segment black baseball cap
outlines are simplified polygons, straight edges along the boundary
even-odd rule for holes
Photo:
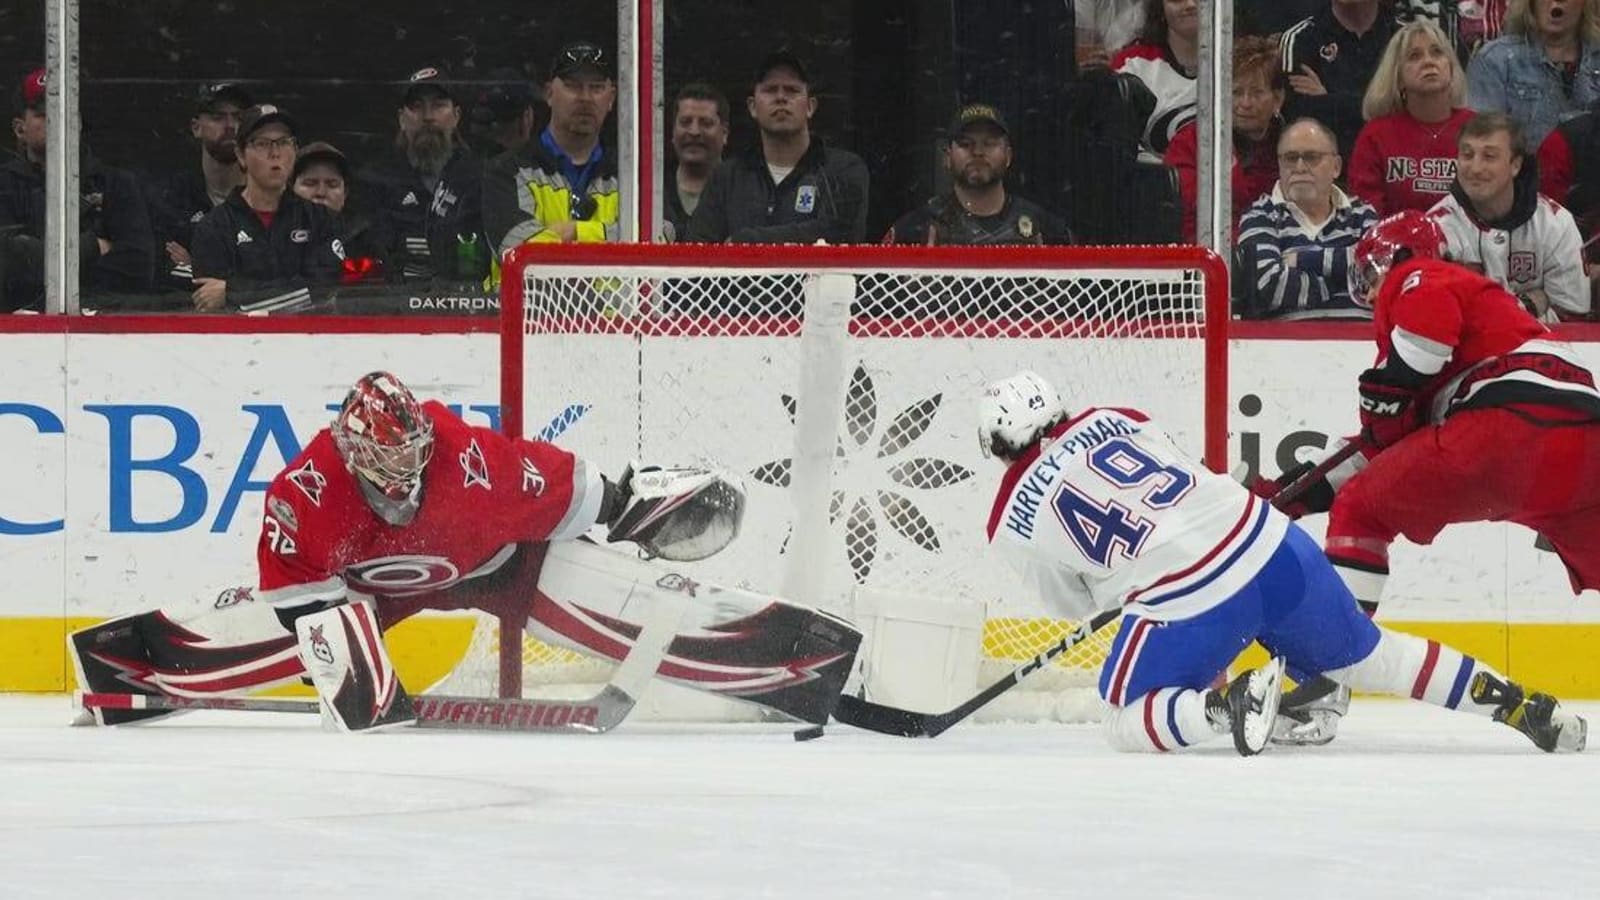
[[[758,84],[765,80],[772,70],[779,68],[788,68],[796,74],[800,81],[809,86],[813,83],[808,69],[799,57],[786,49],[781,49],[771,52],[762,60],[755,73],[754,83]]]
[[[995,107],[985,103],[971,103],[962,106],[953,118],[948,130],[948,136],[953,137],[969,126],[982,123],[991,124],[1004,134],[1009,136],[1009,129],[1003,117]]]
[[[307,167],[315,163],[324,162],[333,165],[348,183],[351,179],[351,171],[348,159],[344,153],[330,143],[319,141],[308,144],[299,150],[291,177],[297,179]]]
[[[201,113],[213,113],[218,105],[225,102],[231,102],[243,110],[255,104],[251,94],[239,84],[231,82],[217,82],[202,85],[198,90],[196,98],[196,110]]]
[[[447,69],[442,65],[430,65],[416,70],[409,75],[403,84],[400,98],[402,106],[408,106],[422,95],[431,93],[455,101],[453,86]]]
[[[613,78],[610,56],[602,47],[590,41],[582,40],[568,43],[559,50],[553,59],[551,66],[552,77],[566,78],[587,73],[607,79]]]
[[[487,120],[497,122],[516,118],[526,109],[533,107],[536,99],[532,85],[521,71],[513,68],[497,68],[487,75],[485,84],[477,99],[475,117],[480,115]]]
[[[276,123],[281,124],[294,136],[298,136],[298,127],[296,121],[283,109],[271,104],[258,104],[248,108],[241,113],[236,138],[239,145],[245,144],[255,132],[270,124]]]

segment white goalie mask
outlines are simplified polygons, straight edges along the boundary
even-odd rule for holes
[[[987,385],[979,404],[978,443],[984,458],[995,457],[1010,461],[1037,442],[1045,431],[1066,417],[1065,405],[1055,388],[1042,377],[1032,371],[1024,371]]]

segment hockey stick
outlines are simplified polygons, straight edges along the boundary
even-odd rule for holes
[[[1362,449],[1366,445],[1359,438],[1347,442],[1325,459],[1310,469],[1302,476],[1282,489],[1268,501],[1279,510],[1298,499],[1313,487],[1330,472]]]
[[[418,728],[545,733],[602,733],[612,730],[629,715],[664,658],[687,604],[666,598],[658,604],[635,640],[634,648],[619,665],[612,679],[595,696],[581,700],[504,699],[451,695],[424,694],[413,698]],[[83,693],[78,702],[84,709],[217,710],[305,713],[320,713],[319,700],[219,697],[190,697],[120,693]]]
[[[870,731],[905,737],[935,737],[966,718],[1046,665],[1050,660],[1086,640],[1096,632],[1122,615],[1120,607],[1099,612],[1059,641],[973,697],[945,713],[920,713],[870,702],[852,695],[842,695],[832,715],[837,721]]]

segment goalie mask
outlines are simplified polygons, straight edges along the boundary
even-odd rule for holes
[[[1011,462],[1035,444],[1048,429],[1066,418],[1065,407],[1057,391],[1042,377],[1030,371],[1024,371],[1008,378],[988,384],[979,403],[978,443],[984,458],[995,457]]]
[[[1394,266],[1411,258],[1442,258],[1446,240],[1443,231],[1433,218],[1420,211],[1407,210],[1384,218],[1370,227],[1356,245],[1349,271],[1349,288],[1352,301],[1361,307],[1372,308],[1377,292],[1387,274]]]
[[[363,376],[347,395],[329,431],[346,466],[358,475],[363,496],[375,513],[394,526],[408,524],[414,516],[420,500],[421,477],[433,451],[433,423],[410,390],[393,375],[382,371]]]

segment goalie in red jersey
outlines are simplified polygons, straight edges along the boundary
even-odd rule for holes
[[[1360,451],[1330,470],[1286,509],[1291,515],[1329,511],[1325,551],[1365,609],[1375,612],[1389,570],[1388,549],[1398,535],[1425,546],[1448,524],[1508,520],[1536,530],[1566,565],[1574,591],[1600,588],[1600,396],[1593,374],[1504,288],[1491,280],[1441,258],[1446,239],[1436,223],[1422,212],[1406,211],[1380,221],[1358,242],[1351,269],[1352,297],[1373,306],[1378,353],[1374,365],[1359,376]],[[1314,696],[1332,683],[1316,678],[1300,698],[1286,694],[1278,738],[1291,743],[1324,743],[1332,738],[1349,693]],[[1269,498],[1314,468],[1311,461],[1256,489]]]

